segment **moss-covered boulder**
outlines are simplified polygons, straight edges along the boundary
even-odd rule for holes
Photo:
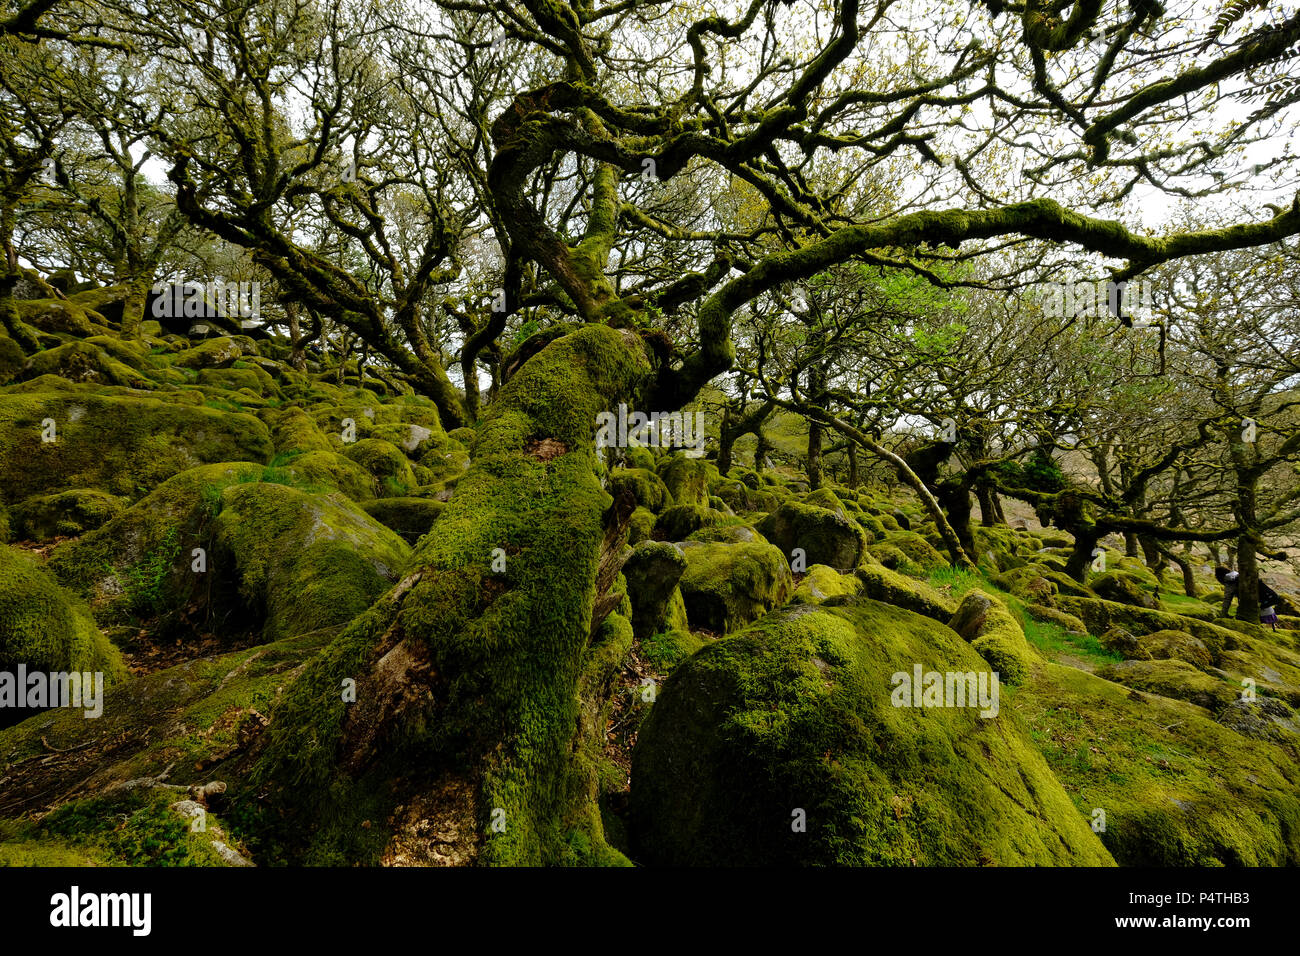
[[[427,533],[445,506],[444,502],[426,498],[401,497],[372,500],[365,503],[362,508],[373,518],[398,534],[413,547],[423,535]]]
[[[654,513],[639,505],[633,512],[629,520],[627,544],[634,546],[641,542],[652,538],[656,517]]]
[[[849,513],[843,501],[829,488],[823,487],[807,493],[802,499],[805,504],[814,505],[834,512],[843,517],[849,517]]]
[[[1214,721],[1205,711],[1186,702],[1140,692],[1075,668],[1045,662],[1009,699],[1011,707],[1030,724],[1039,747],[1083,818],[1105,822],[1098,835],[1120,865],[1153,867],[1292,866],[1300,864],[1300,771],[1293,754],[1279,746],[1242,735]]]
[[[418,460],[431,449],[448,443],[440,430],[436,431],[424,425],[400,422],[398,423],[384,423],[375,426],[372,437],[387,441],[400,448],[411,460]]]
[[[822,564],[841,570],[852,570],[858,567],[867,545],[865,532],[854,521],[844,515],[819,506],[790,501],[783,504],[758,524],[758,530],[787,556],[791,556],[796,549],[801,549],[807,565]]]
[[[245,355],[245,348],[241,343],[230,337],[218,337],[203,341],[198,345],[183,351],[174,357],[173,364],[180,368],[203,369],[227,368]]]
[[[1161,660],[1128,660],[1102,668],[1097,673],[1099,677],[1148,693],[1188,702],[1211,711],[1217,711],[1231,703],[1241,690],[1219,677],[1207,674],[1182,660],[1165,659]]]
[[[691,627],[721,633],[733,631],[755,620],[785,601],[792,587],[792,575],[787,561],[778,549],[768,544],[717,544],[686,542],[681,546],[688,564],[679,584]]]
[[[0,544],[0,672],[14,674],[20,664],[29,672],[102,672],[106,685],[118,681],[127,673],[119,652],[99,631],[87,607],[74,595],[60,586],[52,575],[30,557],[10,547]],[[10,699],[0,709],[0,726],[5,726],[29,715],[30,711],[17,705],[19,701]]]
[[[418,484],[407,457],[396,445],[378,438],[369,438],[346,446],[343,453],[346,458],[358,464],[375,479],[378,497],[405,497]]]
[[[607,490],[617,497],[621,489],[627,489],[639,506],[645,507],[656,514],[673,504],[673,499],[662,479],[654,472],[648,469],[626,468],[615,468],[610,472],[607,484]]]
[[[1098,637],[1099,642],[1105,649],[1126,659],[1135,660],[1150,660],[1150,655],[1142,646],[1137,637],[1128,630],[1119,626],[1114,626],[1109,628]]]
[[[47,541],[57,537],[76,537],[101,526],[125,509],[125,499],[94,489],[73,489],[55,494],[28,498],[12,510],[12,532],[21,540]]]
[[[314,421],[303,409],[296,407],[289,407],[281,409],[266,409],[261,416],[269,427],[276,453],[283,453],[295,451],[306,453],[317,451],[332,452],[334,448]]]
[[[861,579],[855,576],[843,574],[825,565],[813,565],[798,583],[791,597],[791,602],[819,605],[828,599],[853,596],[860,592],[864,586]]]
[[[712,481],[708,487],[712,495],[721,499],[736,513],[769,512],[778,507],[782,499],[768,487],[752,487],[740,481],[728,478]]]
[[[1052,602],[1059,586],[1047,577],[1041,568],[1033,566],[1027,566],[1008,570],[991,578],[992,582],[999,588],[1029,603],[1048,605]],[[1087,593],[1085,588],[1079,587],[1080,592]]]
[[[21,347],[11,338],[0,330],[0,387],[11,381],[22,372],[26,359],[25,355]]]
[[[1090,579],[1088,585],[1095,594],[1103,599],[1134,606],[1155,609],[1159,607],[1158,599],[1154,593],[1143,586],[1142,581],[1131,573],[1124,571],[1108,571]]]
[[[198,374],[198,385],[209,386],[233,392],[244,390],[256,396],[271,397],[279,394],[279,389],[270,374],[261,368],[250,364],[241,367],[237,364],[228,368],[202,368]]]
[[[1183,661],[1201,669],[1206,669],[1214,665],[1215,661],[1214,655],[1203,641],[1182,630],[1163,629],[1138,638],[1139,644],[1149,659],[1158,660],[1174,659]]]
[[[1076,616],[1052,607],[1032,603],[1025,606],[1026,613],[1035,620],[1057,625],[1066,631],[1081,634],[1087,633],[1087,627],[1082,620]]]
[[[875,563],[867,563],[858,568],[855,574],[863,584],[863,594],[873,599],[915,612],[947,624],[956,610],[957,604],[953,599],[925,583]]]
[[[683,628],[674,628],[653,633],[640,640],[640,656],[648,664],[665,674],[671,673],[679,664],[697,651],[707,643],[704,638]]]
[[[647,541],[637,545],[624,563],[623,572],[631,605],[631,621],[635,637],[643,640],[653,634],[666,630],[688,630],[685,606],[677,585],[687,567],[686,558],[681,548],[669,542]]]
[[[685,538],[689,541],[696,541],[708,543],[768,543],[759,533],[750,526],[733,522],[722,524],[710,524],[693,531]]]
[[[707,463],[703,459],[687,457],[684,453],[678,452],[663,458],[657,465],[657,472],[667,488],[673,502],[678,505],[707,505],[709,472]]]
[[[1156,610],[1093,598],[1083,598],[1061,595],[1056,598],[1056,605],[1083,620],[1090,634],[1104,634],[1110,627],[1120,626],[1139,636],[1163,630],[1185,631],[1202,641],[1216,658],[1225,650],[1231,650],[1241,643],[1242,638],[1232,630],[1219,625],[1161,610]]]
[[[266,462],[273,453],[267,427],[254,416],[148,397],[98,393],[70,387],[66,390],[8,391],[0,395],[0,497],[13,502],[70,488],[92,488],[135,499],[173,475],[203,463],[241,461]]]
[[[314,451],[307,454],[295,457],[285,466],[285,470],[293,477],[296,484],[323,490],[337,490],[356,502],[363,502],[375,498],[378,483],[374,475],[357,463],[333,451]]]
[[[160,613],[183,605],[205,589],[206,581],[192,570],[192,548],[207,546],[206,526],[219,507],[220,490],[234,482],[256,480],[264,468],[246,463],[221,463],[195,467],[167,480],[142,499],[77,540],[61,544],[52,551],[49,566],[63,584],[90,599],[95,608],[106,608],[101,616],[111,616],[110,610],[143,613]]]
[[[1300,744],[1300,715],[1283,701],[1270,697],[1259,696],[1252,699],[1238,698],[1219,710],[1215,716],[1216,722],[1240,735],[1257,740],[1276,742],[1294,748]]]
[[[1106,865],[1113,861],[1038,754],[1022,724],[1005,710],[988,719],[975,707],[894,707],[897,674],[912,675],[915,669],[976,676],[988,667],[955,633],[929,619],[879,602],[862,600],[833,608],[794,607],[697,651],[670,675],[641,731],[633,757],[631,798],[634,856],[644,863],[676,865]]]
[[[655,536],[663,540],[672,541],[682,541],[703,528],[721,525],[728,520],[728,516],[721,512],[703,505],[691,504],[681,504],[666,508],[659,516],[655,525]]]
[[[989,664],[1005,683],[1019,684],[1026,678],[1033,661],[1033,654],[1019,624],[1002,602],[977,588],[966,593],[949,623],[950,628],[966,640]]]
[[[463,475],[470,465],[469,451],[454,440],[448,439],[442,442],[430,443],[423,447],[418,460],[420,466],[426,468],[434,481],[453,479]]]
[[[396,580],[410,558],[410,549],[397,534],[383,526],[342,495],[310,495],[286,486],[261,482],[230,485],[221,492],[219,512],[213,522],[211,566],[218,575],[237,577],[238,594],[247,607],[265,617],[263,636],[269,641],[348,622],[368,608]]]
[[[908,564],[924,572],[928,572],[948,567],[949,563],[945,556],[918,533],[910,531],[900,531],[887,534],[882,543],[896,549],[904,555]]]
[[[111,331],[106,324],[102,315],[75,302],[64,299],[33,299],[29,300],[15,300],[13,304],[19,321],[42,332],[69,335],[85,338]]]
[[[120,361],[89,341],[75,340],[59,346],[38,352],[25,362],[20,378],[29,379],[44,375],[53,375],[75,383],[107,384],[138,389],[154,388],[154,383],[139,371]]]

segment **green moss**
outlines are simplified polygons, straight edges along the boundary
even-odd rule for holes
[[[866,548],[866,535],[856,522],[839,513],[818,506],[790,501],[783,504],[758,524],[757,529],[787,556],[792,556],[796,548],[802,550],[806,565],[822,564],[841,570],[851,571],[858,567]]]
[[[254,366],[243,368],[236,367],[226,368],[204,368],[199,371],[198,382],[201,386],[212,386],[232,392],[246,390],[256,396],[268,397],[280,393],[274,381],[266,371]]]
[[[271,454],[270,437],[264,425],[251,415],[229,414],[179,402],[166,402],[153,398],[70,390],[0,393],[0,495],[11,502],[68,488],[92,488],[135,499],[171,476],[205,462],[267,461]],[[54,421],[54,441],[43,441],[46,419]]]
[[[1003,603],[991,595],[981,590],[970,590],[963,598],[950,623],[950,627],[970,643],[972,647],[989,663],[1005,683],[1020,684],[1025,678],[1035,660],[1019,623]]]
[[[99,527],[125,509],[124,499],[92,489],[74,489],[54,494],[29,498],[14,509],[12,514],[13,532],[21,539],[45,541],[62,536],[77,536]]]
[[[14,300],[13,305],[19,320],[23,323],[42,332],[68,334],[83,338],[110,331],[99,314],[72,301],[60,299],[35,299],[31,300]]]
[[[1149,589],[1140,578],[1128,572],[1111,570],[1093,577],[1088,582],[1089,587],[1096,595],[1106,600],[1140,607],[1156,609],[1160,606],[1155,592],[1157,586],[1153,582]]]
[[[624,452],[630,468],[654,471],[656,467],[656,457],[650,449],[638,446],[625,449]]]
[[[683,628],[675,628],[648,636],[640,642],[641,657],[654,668],[666,674],[705,645],[705,639]]]
[[[720,525],[727,521],[729,516],[706,506],[690,504],[667,507],[659,516],[655,524],[655,536],[667,541],[682,541],[703,528]]]
[[[374,498],[378,484],[373,475],[359,464],[339,454],[329,451],[313,451],[294,458],[286,469],[293,475],[295,483],[306,486],[336,490],[357,502],[364,502]]]
[[[719,479],[710,483],[709,489],[712,494],[723,501],[736,513],[770,512],[778,508],[782,500],[781,496],[765,488],[753,487],[734,479]]]
[[[862,590],[863,585],[861,579],[854,576],[842,574],[829,567],[822,565],[812,565],[791,596],[791,602],[811,604],[820,604],[829,598],[855,595]]]
[[[682,546],[687,565],[679,584],[692,628],[726,633],[750,623],[784,602],[793,586],[789,565],[779,550],[768,544],[717,544],[687,542]]]
[[[998,716],[986,720],[975,707],[893,707],[894,674],[926,671],[980,673],[988,668],[954,633],[931,620],[879,602],[861,600],[841,607],[789,609],[696,652],[670,675],[641,731],[633,758],[632,796],[634,852],[640,862],[675,865],[1104,865],[1111,859],[1032,746],[1023,724],[1003,707]],[[801,811],[806,824],[802,833],[793,825]]]
[[[924,574],[949,565],[947,559],[922,536],[912,531],[899,531],[888,534],[884,539],[883,543],[896,549],[903,554],[908,564],[920,569]]]
[[[864,564],[854,573],[864,584],[863,594],[873,599],[907,609],[947,624],[958,605],[949,597],[927,584],[877,564]]]
[[[403,787],[436,787],[462,824],[467,857],[486,863],[521,864],[572,861],[578,833],[590,851],[582,859],[618,862],[607,852],[596,800],[598,774],[584,741],[581,687],[587,684],[595,574],[604,537],[603,517],[611,500],[595,477],[594,428],[597,413],[636,393],[652,370],[634,335],[594,324],[557,339],[522,363],[477,426],[471,466],[418,550],[408,580],[351,624],[328,649],[310,663],[275,712],[258,780],[273,781],[288,823],[299,821],[303,859],[371,862],[383,848],[359,822],[385,818]],[[372,655],[387,650],[384,640],[399,640],[429,666],[400,684],[414,694],[400,719],[349,713],[337,690],[344,677],[361,678],[358,701],[364,700]],[[339,764],[348,719],[347,749],[356,762]],[[504,553],[506,571],[495,572],[492,564]],[[376,744],[358,751],[358,739]]]
[[[701,459],[687,457],[683,452],[675,452],[659,461],[657,465],[657,473],[663,481],[674,503],[680,506],[692,505],[707,506],[708,471],[706,462]]]
[[[120,653],[100,632],[84,604],[58,584],[54,577],[21,552],[0,544],[0,671],[14,672],[20,663],[32,672],[103,672],[106,685],[121,679],[126,671]]]
[[[1090,633],[1101,634],[1115,626],[1123,627],[1136,635],[1147,634],[1162,630],[1180,630],[1191,634],[1206,644],[1212,654],[1217,655],[1223,650],[1235,648],[1239,644],[1240,638],[1230,629],[1177,614],[1092,598],[1080,598],[1062,595],[1055,600],[1058,606],[1082,619]]]
[[[611,471],[608,479],[607,488],[611,494],[617,496],[620,488],[626,488],[632,495],[638,504],[657,514],[673,504],[673,500],[665,484],[655,472],[646,469],[616,468]]]
[[[25,365],[21,377],[32,378],[43,375],[54,375],[72,382],[105,384],[140,389],[152,388],[155,384],[139,371],[109,355],[106,351],[88,341],[76,340],[36,353]]]
[[[1034,739],[1082,815],[1093,819],[1095,809],[1105,812],[1105,830],[1098,835],[1120,864],[1130,866],[1293,866],[1300,862],[1300,774],[1293,756],[1278,746],[1246,738],[1211,721],[1204,711],[1183,702],[1142,694],[1074,668],[1046,664],[1010,700],[1032,729]]]
[[[20,346],[0,329],[0,385],[4,385],[15,378],[22,371],[26,358]]]
[[[367,609],[391,584],[406,565],[410,553],[407,544],[341,495],[310,495],[278,484],[233,484],[222,492],[220,509],[212,528],[214,574],[224,574],[229,567],[237,574],[239,596],[249,608],[265,613],[264,639],[270,641],[348,622]]]
[[[344,456],[366,470],[376,481],[380,497],[405,497],[417,484],[410,462],[402,451],[391,443],[377,438],[369,438],[344,447]]]
[[[1087,629],[1083,621],[1074,615],[1045,605],[1031,603],[1026,606],[1027,613],[1035,620],[1054,624],[1067,631],[1072,631],[1084,633]]]
[[[173,364],[178,367],[198,370],[228,367],[243,355],[245,351],[241,343],[227,337],[216,337],[202,342],[198,345],[181,352],[174,357]]]
[[[64,852],[76,856],[87,854],[91,860],[112,865],[145,866],[222,866],[223,861],[212,845],[212,838],[220,829],[220,819],[210,811],[204,820],[205,832],[192,831],[191,822],[169,806],[181,797],[173,791],[133,789],[65,804],[25,830],[40,842],[56,841]]]
[[[182,606],[196,595],[205,580],[191,571],[191,549],[207,546],[207,524],[219,508],[220,489],[243,478],[260,474],[263,467],[244,463],[202,465],[168,479],[146,497],[78,540],[59,545],[50,555],[50,568],[63,583],[105,608],[100,615],[112,618],[111,607],[123,612],[152,613]],[[129,593],[132,581],[142,584],[143,593]],[[140,606],[140,596],[148,606]]]
[[[368,502],[363,505],[364,510],[374,519],[400,535],[408,544],[413,545],[429,530],[445,506],[443,502],[431,499],[403,497],[382,499]]]
[[[630,518],[629,523],[628,544],[634,546],[642,541],[649,540],[652,536],[656,518],[654,513],[643,507],[637,506]]]
[[[1238,696],[1240,689],[1218,677],[1212,676],[1181,660],[1166,659],[1162,660],[1128,660],[1111,665],[1097,672],[1099,677],[1148,693],[1189,702],[1212,711],[1217,711],[1227,706]]]

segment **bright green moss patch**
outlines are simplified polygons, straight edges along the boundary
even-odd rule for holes
[[[1098,835],[1120,864],[1131,866],[1220,866],[1295,865],[1300,862],[1300,772],[1293,756],[1274,744],[1248,739],[1210,720],[1204,711],[1182,702],[1135,692],[1079,670],[1047,663],[1011,698],[1013,708],[1029,723],[1034,740],[1084,818],[1093,819],[1095,809],[1105,812],[1105,830]]]
[[[10,391],[0,395],[0,495],[11,502],[70,488],[93,488],[135,500],[171,476],[205,462],[266,461],[271,457],[271,441],[265,425],[250,415],[225,413],[199,406],[161,401],[151,397],[98,394],[86,391],[45,391],[26,393]]]
[[[866,548],[866,535],[858,524],[843,514],[815,505],[786,501],[757,525],[757,530],[788,557],[793,557],[797,548],[801,552],[806,565],[823,564],[840,570],[851,571],[858,567]]]
[[[618,489],[626,487],[639,505],[655,513],[659,513],[673,504],[673,500],[663,480],[654,472],[648,469],[626,468],[615,468],[610,473],[607,487],[611,494],[617,495]]]
[[[60,536],[75,537],[101,526],[124,510],[126,500],[94,489],[74,489],[50,495],[29,498],[12,511],[12,531],[19,540],[46,541]]]
[[[219,512],[212,525],[213,572],[237,577],[239,597],[250,608],[265,614],[264,638],[269,641],[348,622],[362,612],[394,581],[409,559],[409,548],[401,539],[340,495],[308,495],[280,484],[234,484],[222,492]]]
[[[697,651],[671,674],[641,730],[633,759],[633,848],[638,861],[676,865],[1105,865],[1111,859],[1032,746],[1022,724],[1004,710],[995,718],[982,718],[976,707],[916,708],[893,706],[894,673],[927,670],[987,673],[987,666],[956,634],[930,619],[877,602],[865,600],[831,609],[793,608]]]
[[[859,567],[855,573],[864,585],[863,593],[871,598],[919,613],[945,623],[949,620],[956,609],[957,603],[949,596],[923,582],[889,569],[882,565],[868,563]]]
[[[205,822],[206,832],[191,831],[191,822],[169,807],[184,795],[176,792],[134,789],[66,804],[35,824],[16,827],[18,834],[41,843],[57,842],[63,854],[86,855],[92,860],[109,865],[148,866],[221,866],[224,862],[211,845],[214,831],[220,831],[220,819],[208,812]]]
[[[54,577],[24,554],[0,544],[0,671],[14,672],[20,663],[30,671],[53,671],[104,672],[105,685],[124,677],[125,669],[119,652],[99,631],[85,606],[72,594],[60,587]]]
[[[824,565],[812,565],[802,579],[791,596],[791,602],[811,604],[820,604],[828,598],[836,597],[851,596],[859,592],[863,587],[861,579],[854,576],[842,574]]]
[[[687,565],[680,581],[681,593],[692,628],[724,633],[743,627],[785,602],[793,585],[790,567],[780,551],[768,544],[713,544],[686,542],[682,546]]]

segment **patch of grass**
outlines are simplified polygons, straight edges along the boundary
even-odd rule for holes
[[[1074,635],[1055,623],[1045,622],[1036,620],[1019,608],[1012,610],[1019,615],[1026,639],[1049,658],[1054,659],[1064,652],[1099,666],[1123,661],[1123,656],[1105,648],[1094,635]]]
[[[932,570],[926,578],[931,587],[959,599],[970,590],[977,589],[996,592],[1000,595],[1005,593],[995,587],[983,573],[960,568],[945,567]],[[901,566],[896,570],[903,571]]]

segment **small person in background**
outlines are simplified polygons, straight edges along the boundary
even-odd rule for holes
[[[1276,608],[1281,599],[1261,578],[1258,582],[1258,601],[1260,608],[1260,622],[1269,625],[1276,632],[1278,620]],[[1238,594],[1239,573],[1221,565],[1215,568],[1215,577],[1224,586],[1224,595],[1221,616],[1228,616],[1230,606]]]

